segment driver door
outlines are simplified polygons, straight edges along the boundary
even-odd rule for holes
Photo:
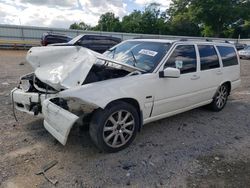
[[[154,99],[154,105],[152,115],[152,117],[162,115],[162,116],[177,112],[180,110],[184,111],[185,109],[194,105],[202,101],[201,100],[199,94],[199,84],[198,84],[200,77],[198,70],[199,66],[197,62],[197,49],[195,45],[186,45],[182,44],[176,46],[172,53],[164,65],[161,69],[162,70],[168,67],[179,68],[181,74],[179,78],[158,78],[157,85],[159,89],[155,94]]]

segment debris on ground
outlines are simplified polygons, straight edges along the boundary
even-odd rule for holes
[[[39,175],[43,175],[47,181],[48,181],[54,185],[56,185],[58,181],[50,178],[47,176],[45,172],[52,168],[53,167],[59,162],[55,160],[52,161],[42,167],[41,170],[34,174]]]

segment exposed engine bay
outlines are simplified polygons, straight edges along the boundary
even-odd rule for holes
[[[105,65],[95,64],[90,70],[85,80],[82,84],[83,85],[87,84],[106,80],[111,79],[122,77],[129,75],[131,75],[131,73],[127,71],[122,69],[118,69],[110,66]],[[43,82],[38,78],[36,76],[34,73],[31,73],[21,77],[20,81],[20,85],[19,87],[27,92],[35,92],[46,93],[50,93],[50,94],[59,92],[49,85]],[[137,74],[139,74],[139,72],[134,71],[132,75]]]
[[[125,71],[127,70],[118,69],[108,66],[103,65],[95,64],[91,69],[88,74],[85,80],[82,85],[95,82],[111,79],[116,78],[123,77],[129,74],[131,72]]]

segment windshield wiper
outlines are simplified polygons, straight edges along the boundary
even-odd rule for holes
[[[131,51],[133,50],[130,51],[132,55],[134,61],[133,66],[136,67],[137,61],[135,57],[133,52]]]
[[[116,48],[112,48],[114,49],[109,49],[106,51],[113,52],[113,53],[112,56],[113,54],[112,58],[114,59]]]

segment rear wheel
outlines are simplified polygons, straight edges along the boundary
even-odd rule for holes
[[[90,135],[97,147],[103,151],[108,152],[116,152],[125,148],[133,141],[135,137],[138,130],[139,124],[139,118],[138,113],[135,108],[131,105],[127,103],[121,101],[119,102],[115,102],[103,110],[99,109],[95,112],[92,118],[90,125]]]
[[[223,109],[226,104],[228,98],[229,92],[229,88],[226,84],[222,84],[224,85],[221,85],[219,89],[217,91],[214,98],[213,99],[212,103],[209,105],[211,109],[211,110],[215,111],[219,111]]]

